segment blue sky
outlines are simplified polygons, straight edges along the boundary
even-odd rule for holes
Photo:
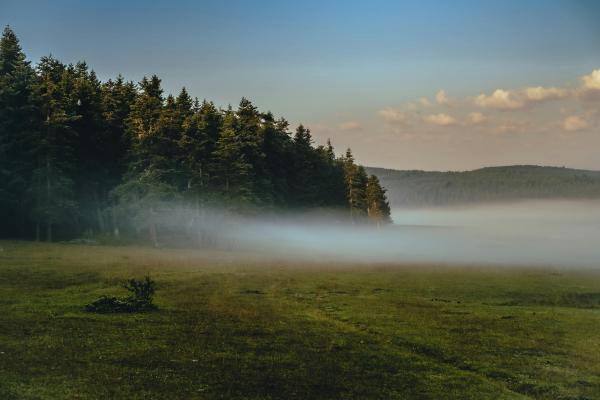
[[[457,121],[477,109],[468,109],[468,99],[483,93],[489,95],[499,88],[513,90],[528,87],[576,88],[584,77],[600,67],[600,2],[596,1],[302,1],[231,1],[227,2],[177,1],[54,1],[36,2],[1,0],[0,5],[0,25],[10,24],[20,38],[24,49],[32,62],[49,53],[66,62],[87,61],[103,80],[120,73],[137,82],[143,75],[155,73],[162,77],[166,92],[176,92],[184,84],[193,95],[215,101],[219,105],[236,104],[243,95],[251,99],[262,109],[269,109],[295,123],[303,122],[311,127],[318,143],[331,136],[338,150],[352,146],[360,162],[397,168],[460,169],[517,162],[576,166],[600,169],[600,162],[583,151],[594,143],[598,103],[588,101],[583,104],[570,96],[560,97],[561,106],[545,104],[511,122],[548,123],[553,113],[568,109],[563,119],[573,116],[584,118],[586,127],[571,131],[582,137],[566,151],[560,151],[564,143],[557,120],[556,131],[548,128],[548,141],[530,136],[539,145],[536,152],[514,154],[524,139],[508,140],[483,131],[479,137],[464,123],[450,123],[438,138],[425,123],[398,127],[381,110],[410,108],[423,97],[432,100],[441,89],[454,100],[454,108],[441,109],[449,104],[436,103],[437,108],[415,111],[419,121],[435,121],[427,115],[447,114]],[[488,122],[496,112],[495,128],[508,118],[499,107],[484,116]],[[485,143],[495,143],[497,152],[464,158],[487,147]],[[582,154],[572,150],[581,146]]]

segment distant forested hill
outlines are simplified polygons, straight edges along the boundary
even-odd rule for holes
[[[490,167],[464,172],[430,172],[414,170],[404,171],[379,168],[367,168],[368,173],[378,176],[382,184],[387,190],[387,196],[392,206],[433,206],[454,205],[464,203],[527,199],[570,198],[600,198],[600,171],[579,170],[560,167],[545,167],[529,165],[519,165],[517,166]]]

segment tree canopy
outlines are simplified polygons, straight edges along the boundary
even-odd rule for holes
[[[15,33],[7,26],[0,41],[0,219],[0,237],[52,239],[113,232],[117,235],[127,228],[135,233],[146,232],[156,241],[157,224],[166,211],[173,212],[182,207],[194,210],[199,222],[205,208],[217,207],[239,213],[255,213],[261,211],[324,209],[347,210],[352,221],[373,220],[379,223],[389,221],[389,206],[377,179],[369,178],[363,167],[356,165],[350,149],[344,157],[337,157],[330,142],[325,146],[315,146],[309,129],[300,124],[292,135],[286,120],[261,111],[247,98],[242,98],[238,106],[221,109],[209,101],[192,98],[184,87],[176,96],[165,94],[159,76],[144,77],[137,85],[119,76],[102,83],[85,62],[66,64],[50,56],[42,57],[35,68],[28,62]]]

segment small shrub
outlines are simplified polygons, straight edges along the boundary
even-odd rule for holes
[[[156,284],[148,275],[142,280],[130,279],[122,286],[132,294],[129,297],[129,298],[138,302],[142,302],[150,304],[152,303],[154,293],[156,289]]]
[[[129,313],[156,310],[157,306],[153,302],[153,298],[156,288],[156,284],[148,275],[142,280],[130,279],[123,284],[123,287],[129,291],[130,295],[126,297],[120,298],[112,296],[103,296],[85,307],[86,311],[100,313]]]

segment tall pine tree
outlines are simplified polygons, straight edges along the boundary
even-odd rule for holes
[[[367,177],[366,172],[363,167],[355,164],[353,155],[350,149],[348,149],[343,160],[348,204],[352,221],[358,221],[367,215],[366,187],[367,181]]]
[[[181,150],[181,161],[186,179],[185,192],[196,208],[200,206],[200,202],[209,200],[211,178],[213,178],[213,162],[212,158],[222,126],[223,120],[222,116],[213,103],[205,101],[200,105],[192,106],[192,113],[183,120],[182,127],[182,134],[179,143]]]
[[[106,198],[106,193],[109,170],[106,155],[111,149],[108,140],[108,134],[102,114],[102,95],[101,84],[93,71],[89,71],[86,63],[79,63],[75,66],[74,81],[70,98],[73,104],[77,117],[71,125],[77,135],[77,141],[75,145],[75,155],[78,168],[74,178],[77,200],[81,210],[79,224],[80,231],[105,232],[105,222],[101,211],[107,207]]]
[[[46,241],[52,241],[54,236],[54,227],[61,225],[75,225],[78,214],[78,210],[74,190],[73,176],[77,168],[77,159],[74,153],[77,140],[77,133],[73,128],[73,124],[78,118],[72,99],[70,95],[74,71],[72,67],[67,67],[52,57],[43,57],[38,66],[38,81],[36,88],[42,120],[38,137],[34,151],[36,163],[33,173],[30,192],[35,199],[32,215],[36,225],[36,238],[40,239],[42,226],[45,227]]]
[[[6,27],[0,40],[0,218],[3,222],[0,226],[0,236],[15,234],[21,238],[27,235],[28,215],[32,205],[31,198],[28,191],[35,166],[34,148],[38,139],[38,133],[41,123],[34,91],[36,77],[20,46],[18,39],[10,28]]]
[[[366,189],[367,215],[368,213],[369,220],[378,225],[390,223],[391,222],[390,211],[390,207],[385,195],[385,189],[380,184],[379,180],[375,175],[371,175],[368,179]]]
[[[253,166],[248,160],[244,143],[241,136],[238,133],[238,122],[236,114],[232,110],[228,110],[224,117],[223,128],[216,143],[214,154],[215,165],[214,166],[215,173],[214,180],[221,195],[224,200],[239,207],[243,207],[255,203],[256,199],[253,177],[254,173]]]
[[[160,79],[155,75],[148,79],[144,77],[140,85],[141,92],[132,106],[126,125],[126,130],[132,142],[129,168],[124,177],[124,183],[115,188],[114,193],[118,202],[116,212],[123,218],[129,218],[137,231],[146,230],[155,246],[159,243],[157,226],[163,212],[177,196],[177,186],[180,175],[176,165],[177,161],[179,132],[177,122],[176,107],[174,99],[170,96],[165,107]]]

